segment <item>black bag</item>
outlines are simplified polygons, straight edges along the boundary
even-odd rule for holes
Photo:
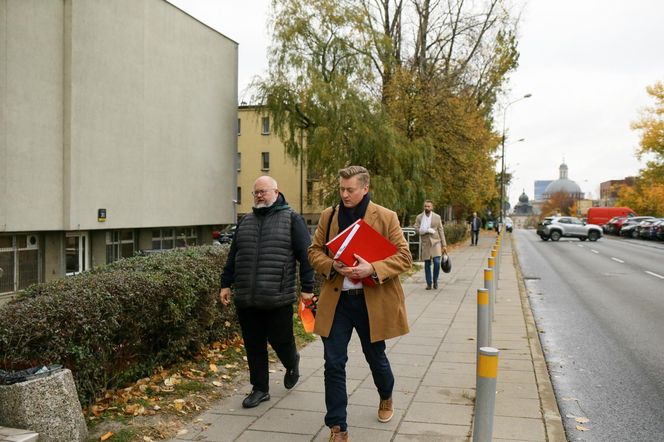
[[[441,267],[444,273],[448,273],[450,272],[452,267],[451,260],[448,254],[446,252],[442,254],[441,263]]]

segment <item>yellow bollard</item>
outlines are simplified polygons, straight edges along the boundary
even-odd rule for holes
[[[488,442],[492,441],[493,420],[495,409],[496,388],[497,384],[498,360],[499,351],[491,347],[481,347],[479,352],[478,359],[476,382],[476,392],[475,415],[473,433],[473,442]]]

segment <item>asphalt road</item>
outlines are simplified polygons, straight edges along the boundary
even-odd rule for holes
[[[596,242],[562,239],[558,242],[542,241],[533,230],[515,230],[516,247],[531,305],[538,327],[568,439],[572,441],[664,441],[664,243],[617,239],[608,236]],[[575,417],[589,419],[585,422],[576,422]],[[586,427],[586,431],[578,430],[577,426]]]

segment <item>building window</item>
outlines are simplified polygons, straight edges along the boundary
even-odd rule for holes
[[[241,204],[242,202],[242,191],[240,186],[237,187],[236,196],[236,204]]]
[[[133,256],[136,250],[135,243],[135,236],[133,230],[120,230],[116,231],[110,231],[106,232],[106,263],[108,264],[123,258],[128,258]]]
[[[180,227],[176,228],[172,228],[152,229],[152,250],[166,250],[190,246],[194,246],[198,244],[197,231],[195,227]]]
[[[314,190],[313,181],[307,181],[306,186],[307,195],[306,196],[307,205],[310,206],[313,204],[313,194]]]
[[[40,281],[39,248],[39,240],[37,235],[33,234],[24,234],[20,235],[0,235],[0,267],[2,271],[0,275],[0,294],[16,292]]]
[[[241,120],[239,117],[237,120],[237,134],[238,136],[241,135]]]
[[[262,134],[265,135],[269,134],[270,132],[270,128],[269,117],[262,117]]]
[[[236,159],[236,168],[238,172],[241,171],[241,153],[239,152],[237,152]]]
[[[269,170],[270,166],[270,156],[269,152],[262,152],[261,155],[261,170],[265,171]]]

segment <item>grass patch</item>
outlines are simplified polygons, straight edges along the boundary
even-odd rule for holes
[[[188,382],[184,382],[180,384],[175,385],[174,390],[177,395],[190,394],[209,391],[212,389],[211,385],[197,381],[190,381]]]

